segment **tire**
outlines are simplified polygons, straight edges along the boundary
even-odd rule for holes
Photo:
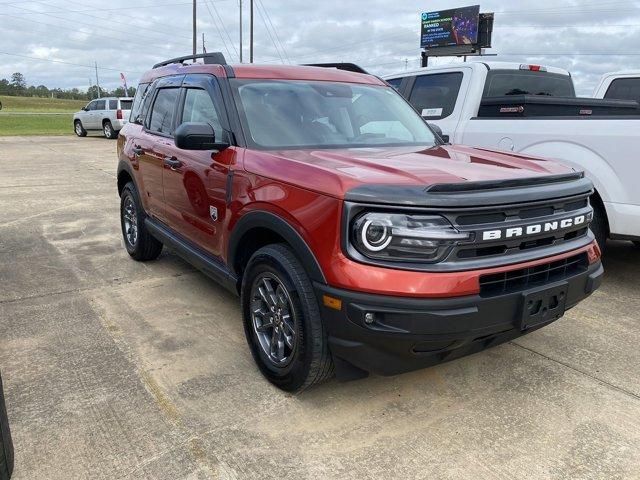
[[[9,480],[12,474],[14,465],[14,452],[8,421],[2,386],[2,380],[0,375],[0,480]]]
[[[86,137],[87,133],[88,132],[84,129],[80,120],[76,120],[74,123],[74,131],[78,137]]]
[[[591,223],[590,228],[594,235],[596,239],[601,250],[603,252],[606,246],[606,242],[608,235],[608,222],[604,208],[596,203],[593,204],[594,214],[593,219]]]
[[[143,208],[136,188],[133,182],[128,182],[122,190],[121,199],[120,215],[121,219],[121,225],[125,247],[130,256],[137,261],[146,261],[156,259],[160,254],[164,245],[151,235],[146,228],[144,221],[146,216]]]
[[[272,244],[264,247],[255,252],[250,259],[244,272],[241,290],[241,301],[245,334],[253,357],[263,375],[278,388],[290,392],[300,392],[331,377],[334,371],[326,334],[315,295],[307,273],[291,250],[283,244]],[[280,347],[273,350],[274,343]]]
[[[110,139],[116,139],[118,136],[118,132],[114,130],[112,125],[110,121],[108,120],[103,123],[103,131],[105,138]]]

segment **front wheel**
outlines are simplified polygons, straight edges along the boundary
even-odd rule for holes
[[[597,205],[593,205],[594,212],[593,215],[593,219],[591,223],[590,228],[594,235],[602,252],[604,250],[606,245],[606,241],[608,234],[608,223],[605,210],[601,206],[596,204]]]
[[[88,132],[84,129],[80,120],[76,120],[74,123],[74,130],[77,136],[80,137],[86,137],[87,133]]]
[[[260,248],[250,259],[243,277],[241,295],[245,334],[254,359],[263,375],[276,386],[286,391],[299,392],[332,376],[333,372],[333,363],[329,352],[327,338],[311,283],[303,267],[290,249],[281,243]]]

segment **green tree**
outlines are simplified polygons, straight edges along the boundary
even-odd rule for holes
[[[11,79],[11,84],[14,95],[22,95],[25,91],[27,86],[25,78],[23,74],[17,72],[12,74]]]

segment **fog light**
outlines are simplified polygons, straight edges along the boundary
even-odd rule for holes
[[[375,319],[374,314],[369,312],[365,314],[364,319],[366,324],[371,324],[373,323]]]

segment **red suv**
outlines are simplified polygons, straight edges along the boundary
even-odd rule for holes
[[[445,144],[412,107],[384,81],[348,64],[331,67],[227,65],[220,53],[177,58],[157,65],[143,76],[134,100],[130,122],[122,129],[118,143],[118,190],[121,197],[121,222],[126,249],[135,260],[156,259],[165,245],[240,296],[245,333],[253,356],[262,373],[280,389],[299,391],[333,375],[350,380],[372,373],[391,375],[457,358],[509,340],[552,322],[599,287],[603,271],[598,246],[588,226],[593,214],[588,200],[593,186],[582,174],[551,161],[514,154]],[[205,64],[183,62],[203,57]]]

